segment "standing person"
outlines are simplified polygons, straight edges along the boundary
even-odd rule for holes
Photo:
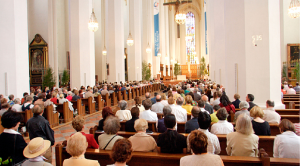
[[[49,122],[42,116],[44,112],[39,105],[35,105],[32,110],[33,114],[34,114],[32,118],[29,119],[26,125],[29,133],[29,136],[30,140],[31,140],[37,137],[41,137],[45,140],[49,140],[51,142],[51,146],[53,146],[55,142],[54,136],[54,132],[51,128]],[[47,162],[52,163],[52,151],[50,146],[46,152],[47,153],[43,156],[47,159]]]
[[[274,140],[274,147],[273,152],[274,150],[274,158],[295,158],[299,159],[300,157],[300,150],[299,152],[300,146],[300,137],[295,134],[295,128],[294,124],[290,121],[286,119],[283,119],[279,125],[279,129],[281,134],[277,135]]]
[[[15,165],[13,164],[18,165],[23,163],[26,159],[23,154],[23,151],[27,144],[21,134],[17,131],[22,120],[22,115],[16,112],[12,111],[6,111],[1,118],[2,126],[4,127],[4,131],[0,135],[0,158],[2,158],[2,162],[8,161],[9,163],[7,164]],[[8,159],[12,159],[11,161]]]

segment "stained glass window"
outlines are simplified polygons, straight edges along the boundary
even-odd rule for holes
[[[189,60],[191,64],[195,64],[195,17],[193,13],[192,12],[188,12],[186,15],[186,48],[186,52],[187,56],[186,59],[188,62]],[[188,59],[189,58],[191,59]]]

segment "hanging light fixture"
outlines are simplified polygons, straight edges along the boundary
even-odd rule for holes
[[[149,44],[149,43],[148,41],[148,45],[146,49],[146,53],[151,53],[151,48]]]
[[[296,18],[300,17],[300,5],[299,0],[291,0],[290,7],[289,5],[288,13],[291,18]]]
[[[186,14],[182,13],[178,11],[177,11],[175,15],[175,20],[177,24],[184,24],[186,20]]]
[[[157,57],[161,57],[160,49],[158,53],[157,52]]]
[[[98,24],[94,11],[94,7],[92,9],[92,11],[91,15],[88,25],[88,27],[90,31],[95,32],[98,30]],[[94,6],[94,1],[93,0],[93,7]]]
[[[104,48],[102,52],[102,53],[104,56],[107,55],[107,52],[105,44],[105,14],[104,17]]]
[[[133,46],[134,42],[134,41],[131,34],[130,29],[130,28],[129,29],[129,35],[127,41],[127,45],[129,46]],[[129,27],[130,27],[131,24],[130,23],[130,2],[129,5],[129,18],[128,16],[129,20]]]

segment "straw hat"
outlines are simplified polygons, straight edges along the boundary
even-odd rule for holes
[[[40,137],[35,137],[37,138],[32,139],[29,143],[25,148],[23,152],[24,156],[27,158],[34,158],[40,156],[42,154],[50,147],[51,143],[49,140],[44,140],[44,139]]]

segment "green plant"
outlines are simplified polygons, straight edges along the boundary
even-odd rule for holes
[[[55,78],[53,73],[54,73],[52,68],[50,67],[46,69],[45,72],[44,76],[43,77],[43,82],[42,84],[44,90],[45,87],[49,87],[50,90],[54,85],[55,87]]]
[[[143,61],[142,64],[142,80],[150,80],[151,74],[151,73],[146,61]]]
[[[282,73],[282,78],[286,77],[287,76],[286,73],[287,68],[286,64],[283,64]]]
[[[298,61],[295,65],[295,69],[293,70],[294,72],[294,78],[298,80],[296,81],[300,81],[300,74],[299,70],[300,66],[299,67],[299,63]]]
[[[61,80],[61,85],[63,86],[67,86],[70,80],[70,76],[67,70],[64,70],[63,73]]]
[[[177,63],[179,62],[175,63],[174,70],[174,74],[175,76],[180,75],[181,71],[180,65]]]
[[[205,59],[203,56],[200,61],[200,76],[202,77],[207,74],[208,74],[208,72],[206,68],[206,64]]]

